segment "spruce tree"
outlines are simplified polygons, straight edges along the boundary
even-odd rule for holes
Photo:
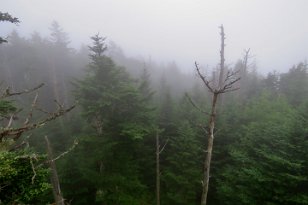
[[[223,166],[222,172],[218,178],[217,188],[218,196],[222,204],[281,204],[307,204],[307,199],[305,192],[301,187],[307,182],[307,178],[303,171],[305,169],[305,161],[301,153],[306,142],[302,134],[297,133],[299,118],[296,111],[282,98],[271,99],[269,95],[265,93],[252,102],[242,111],[239,128],[233,134],[239,140],[228,147],[231,162]]]
[[[138,150],[143,143],[144,137],[148,136],[152,131],[152,108],[147,105],[146,97],[142,92],[141,86],[138,90],[138,85],[129,77],[124,68],[116,65],[111,58],[105,55],[106,46],[105,39],[101,37],[97,34],[91,38],[93,41],[93,45],[89,47],[90,51],[90,63],[87,68],[85,77],[81,80],[77,80],[74,84],[76,88],[74,92],[76,99],[82,110],[83,119],[86,121],[86,125],[80,139],[81,139],[80,145],[76,152],[76,156],[81,156],[83,162],[78,165],[77,169],[84,184],[88,185],[87,194],[81,194],[90,198],[88,200],[96,203],[101,202],[109,204],[135,204],[143,200],[146,194],[146,187],[140,179],[141,156]],[[80,201],[75,204],[83,204]]]

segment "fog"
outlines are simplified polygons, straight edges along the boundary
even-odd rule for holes
[[[243,54],[243,50],[250,48],[255,60],[259,72],[264,73],[275,70],[282,72],[288,70],[291,66],[307,59],[308,37],[307,39],[308,27],[304,22],[308,17],[308,2],[304,0],[291,1],[287,0],[252,0],[248,1],[242,0],[193,0],[189,1],[179,0],[166,0],[162,1],[146,0],[132,0],[128,1],[114,0],[93,0],[89,1],[81,0],[76,1],[70,0],[34,0],[30,1],[14,0],[1,0],[1,12],[7,12],[19,18],[21,22],[18,26],[2,23],[0,35],[4,36],[9,34],[13,28],[23,35],[30,35],[33,31],[37,31],[43,35],[48,35],[51,22],[55,19],[69,35],[72,47],[79,48],[81,44],[89,44],[89,37],[98,32],[120,46],[124,51],[126,55],[134,57],[150,58],[156,61],[165,63],[175,61],[181,69],[188,72],[193,71],[194,60],[205,66],[214,67],[219,61],[219,25],[224,24],[226,35],[226,63],[233,65]]]
[[[1,0],[0,21],[0,204],[59,204],[84,205],[113,204],[130,205],[134,204],[153,205],[223,205],[269,204],[273,205],[308,204],[307,162],[308,150],[308,74],[307,51],[308,45],[307,0],[232,0],[167,0],[163,1],[145,0],[51,0]]]

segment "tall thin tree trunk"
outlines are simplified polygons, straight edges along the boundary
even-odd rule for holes
[[[225,44],[224,43],[225,37],[223,25],[220,26],[221,32],[220,31],[221,39],[220,62],[220,66],[219,81],[217,86],[216,83],[209,80],[208,77],[202,74],[198,65],[196,61],[195,64],[198,75],[208,89],[210,93],[212,93],[213,98],[212,99],[212,103],[210,115],[207,132],[206,134],[207,138],[207,146],[206,155],[204,163],[204,167],[203,176],[202,186],[201,205],[207,205],[207,198],[209,186],[210,173],[210,169],[214,137],[215,120],[217,120],[217,107],[220,106],[216,104],[222,104],[217,100],[221,100],[220,94],[221,94],[238,90],[240,88],[233,88],[234,84],[240,80],[240,77],[236,77],[238,71],[229,70],[225,75],[224,72],[224,61],[225,63],[224,54],[224,48]]]
[[[220,65],[219,82],[219,88],[223,88],[222,87],[224,83],[223,81],[224,79],[225,71],[225,67],[224,63],[225,64],[224,52],[225,42],[224,44],[225,37],[224,28],[222,24],[220,27],[221,31],[220,36],[221,34],[221,42],[220,59]]]
[[[245,52],[243,62],[243,78],[246,79],[247,74],[248,70],[247,72],[248,66],[248,60],[250,56],[249,57],[250,47],[247,51],[246,49]]]
[[[57,102],[60,102],[60,97],[59,84],[58,79],[57,72],[55,64],[55,59],[53,58],[51,59],[50,60],[51,70],[52,86],[54,96],[53,96]]]
[[[220,36],[221,34],[221,41],[220,58],[220,64],[219,79],[218,83],[219,89],[222,89],[224,85],[225,73],[225,59],[224,55],[225,45],[225,37],[224,28],[222,24],[219,28],[221,29]],[[219,113],[222,110],[223,106],[223,98],[221,95],[218,101]]]
[[[213,145],[214,137],[215,120],[216,114],[216,106],[219,94],[218,93],[214,93],[213,95],[211,111],[211,114],[208,125],[209,126],[208,131],[208,141],[206,153],[206,158],[204,164],[204,168],[203,185],[202,183],[203,189],[201,199],[201,205],[206,205],[207,201],[207,197],[209,185],[210,173],[210,169],[212,154]]]
[[[45,136],[45,141],[46,139],[48,157],[49,161],[49,165],[51,169],[51,181],[52,187],[55,203],[57,205],[65,205],[64,202],[64,200],[61,192],[59,180],[56,167],[55,161],[53,160],[53,156],[51,147],[47,136]]]
[[[222,106],[222,100],[221,96],[219,99],[220,94],[219,90],[223,90],[224,88],[225,70],[224,61],[225,63],[224,52],[225,42],[224,44],[225,37],[223,24],[220,26],[221,32],[220,31],[221,39],[220,61],[219,81],[218,84],[218,88],[214,89],[212,89],[213,98],[212,99],[212,103],[209,121],[208,124],[208,140],[207,145],[206,156],[204,164],[203,183],[203,185],[202,183],[203,189],[201,199],[201,205],[206,205],[207,203],[207,198],[209,186],[210,172],[210,168],[212,156],[212,152],[214,139],[214,132],[215,124],[217,109],[217,103],[220,109]]]
[[[160,152],[159,135],[157,130],[156,137],[156,205],[160,205]]]

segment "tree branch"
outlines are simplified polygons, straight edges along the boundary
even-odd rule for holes
[[[34,184],[34,180],[37,174],[35,170],[35,169],[32,158],[33,158],[37,160],[36,156],[34,155],[33,154],[34,157],[31,156],[30,159],[30,163],[32,168],[33,174],[33,175],[31,179],[32,184]]]
[[[11,92],[10,87],[7,87],[4,92],[4,93],[1,94],[0,99],[1,101],[1,99],[13,96],[20,95],[32,92],[36,90],[37,90],[43,86],[44,86],[44,83],[41,84],[29,90],[27,89],[24,90],[19,92]]]
[[[74,149],[76,149],[74,148],[78,145],[78,141],[76,140],[75,140],[72,146],[66,151],[62,153],[56,157],[48,161],[55,161],[61,158],[70,152]]]
[[[30,121],[30,119],[31,119],[33,115],[33,111],[36,106],[37,101],[38,97],[38,93],[37,92],[32,103],[31,108],[28,114],[28,116],[25,121],[24,124],[24,125],[28,125]]]
[[[202,75],[199,67],[196,61],[195,64],[195,65],[198,75],[201,79],[205,85],[209,90],[210,92],[214,93],[214,89],[210,86],[210,81],[206,79],[206,77]]]
[[[162,148],[161,150],[160,148],[159,154],[161,154],[165,148],[169,141],[169,138],[168,138]]]
[[[36,123],[28,124],[18,128],[1,128],[0,131],[0,140],[1,140],[5,137],[12,136],[12,137],[15,141],[19,138],[21,134],[25,132],[42,126],[46,123],[55,119],[61,116],[75,108],[75,104],[67,109],[60,108],[55,112],[50,114],[49,116],[42,120]]]
[[[209,114],[209,113],[203,110],[198,106],[195,104],[195,103],[188,94],[189,93],[185,93],[185,96],[194,107],[202,113],[205,114]]]

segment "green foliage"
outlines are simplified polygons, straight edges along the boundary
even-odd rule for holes
[[[89,48],[92,52],[90,56],[91,60],[87,70],[86,76],[82,79],[74,82],[76,88],[74,92],[79,104],[82,109],[82,116],[87,122],[85,129],[85,133],[80,136],[79,148],[74,153],[71,157],[78,157],[82,162],[76,167],[72,167],[74,160],[69,162],[69,166],[64,169],[69,170],[74,169],[74,176],[78,175],[78,180],[68,181],[63,181],[65,187],[64,192],[65,196],[72,196],[75,204],[84,204],[83,199],[75,201],[75,194],[68,190],[73,187],[79,184],[83,184],[87,187],[78,191],[80,195],[85,197],[87,202],[112,204],[141,204],[149,196],[146,192],[147,188],[140,179],[140,164],[142,156],[138,150],[142,145],[144,139],[152,133],[153,127],[153,108],[148,103],[150,94],[141,91],[147,90],[146,84],[141,84],[140,87],[131,80],[124,68],[118,66],[108,57],[103,53],[106,49],[103,38],[97,35],[92,37],[93,45]],[[66,171],[66,178],[69,171]]]
[[[163,167],[162,181],[164,185],[163,188],[163,195],[162,204],[194,204],[198,201],[198,197],[199,189],[201,185],[200,183],[202,167],[202,162],[201,157],[202,152],[199,143],[196,132],[187,120],[182,120],[177,126],[177,134],[170,139],[168,145],[168,149],[164,155],[166,156],[166,160],[164,168]]]
[[[218,198],[225,204],[303,204],[307,203],[306,199],[306,195],[301,188],[301,184],[307,182],[307,177],[304,173],[304,160],[293,155],[297,152],[299,142],[294,143],[294,133],[298,120],[296,111],[289,106],[283,98],[278,98],[273,101],[265,94],[251,103],[242,113],[241,125],[238,129],[233,131],[233,135],[237,136],[237,142],[229,146],[229,153],[232,163],[226,164],[217,180],[218,182],[217,186]],[[299,139],[303,143],[305,138]]]
[[[12,101],[6,100],[0,100],[0,117],[5,117],[9,114],[16,111],[18,109],[13,105]]]
[[[80,106],[75,113],[60,121],[54,122],[35,131],[30,139],[30,145],[36,147],[40,152],[45,152],[45,145],[41,143],[41,137],[45,135],[49,136],[53,144],[55,155],[64,152],[70,145],[76,136],[79,140],[79,145],[71,152],[57,162],[61,186],[65,199],[73,204],[153,204],[155,200],[155,129],[160,128],[161,148],[168,141],[161,155],[161,204],[200,204],[201,178],[204,141],[204,131],[200,125],[206,124],[205,116],[209,106],[209,97],[193,79],[180,73],[175,64],[166,67],[165,71],[155,71],[160,67],[153,62],[149,63],[151,70],[145,70],[138,80],[130,78],[124,67],[119,66],[115,61],[106,55],[105,39],[97,35],[92,38],[93,44],[90,48],[90,58],[87,58],[87,49],[75,53],[68,47],[69,41],[66,34],[55,21],[50,27],[51,35],[48,39],[35,33],[28,39],[22,37],[16,32],[11,33],[10,44],[1,45],[0,51],[1,71],[1,80],[9,82],[16,91],[32,87],[42,82],[49,84],[39,92],[38,104],[50,111],[54,108],[53,100],[57,99],[60,103],[71,104],[73,97],[70,92],[72,88],[69,81],[73,78],[79,78],[74,83],[74,97]],[[243,74],[238,92],[224,95],[224,107],[220,109],[215,135],[209,194],[209,204],[219,205],[238,204],[307,204],[308,182],[307,178],[308,168],[308,103],[307,64],[301,63],[284,73],[271,72],[264,78],[255,71],[246,70]],[[7,152],[15,142],[10,139],[0,142],[0,191],[0,198],[3,204],[12,203],[45,204],[45,193],[51,195],[47,179],[48,171],[41,163],[45,157],[38,155],[38,161],[34,158],[35,154],[29,151]],[[18,101],[0,100],[0,113],[3,126],[20,105],[29,105],[30,99],[17,96]],[[121,63],[139,77],[145,63],[132,58],[128,59],[122,54]],[[194,108],[186,98],[180,98],[189,85],[195,84],[189,95],[204,112]],[[30,161],[31,156],[37,172],[32,185],[33,172]],[[85,75],[81,76],[81,68],[88,64]],[[14,118],[13,126],[23,123]],[[154,93],[151,87],[152,83],[159,89]],[[242,69],[242,61],[234,66]],[[0,21],[6,19],[1,12]],[[163,80],[159,82],[161,75],[165,75]]]
[[[8,13],[6,13],[0,12],[0,22],[6,22],[15,23],[15,24],[19,23],[19,22],[18,18],[12,16]],[[1,37],[0,38],[0,44],[3,43],[7,42],[7,40]]]
[[[202,114],[190,104],[189,100],[184,96],[179,102],[175,103],[166,89],[162,97],[163,100],[161,104],[160,114],[158,119],[158,123],[163,130],[160,135],[161,141],[161,149],[165,143],[167,143],[163,151],[160,155],[161,161],[161,204],[194,204],[199,203],[200,188],[201,186],[200,182],[202,171],[202,162],[203,152],[200,145],[202,136],[201,128],[198,126],[202,121]],[[197,96],[200,98],[203,96]]]
[[[281,93],[285,95],[289,102],[294,106],[298,106],[308,98],[308,67],[306,63],[300,63],[297,65],[290,69],[288,73],[282,74],[281,73],[280,82],[280,89]]]
[[[39,197],[50,190],[49,177],[49,173],[48,169],[44,167],[45,156],[35,154],[28,150],[24,150],[16,152],[1,151],[0,154],[0,184],[1,190],[0,201],[5,204],[21,203],[24,204],[34,204],[39,201]]]

